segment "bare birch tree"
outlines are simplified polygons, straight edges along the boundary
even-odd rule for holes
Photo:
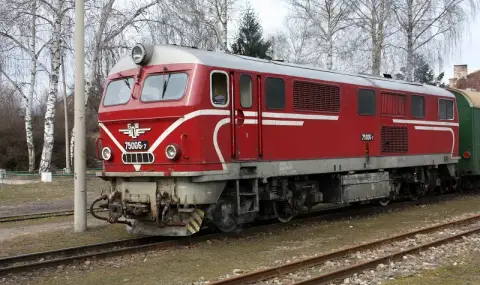
[[[35,92],[37,69],[37,63],[36,61],[38,58],[36,50],[36,29],[37,0],[33,0],[32,5],[31,12],[30,37],[31,35],[30,44],[30,50],[34,53],[36,58],[31,58],[30,75],[30,86],[28,96],[26,97],[25,108],[25,125],[27,146],[28,150],[29,166],[29,172],[33,172],[35,169],[35,148],[33,136],[32,117],[32,111],[33,97]]]
[[[44,136],[42,153],[39,168],[39,172],[41,173],[50,171],[52,154],[54,143],[54,131],[55,115],[58,90],[59,76],[61,63],[62,35],[62,20],[65,12],[63,9],[63,0],[55,0],[53,5],[49,6],[52,10],[54,17],[53,22],[51,54],[50,52],[51,60],[51,69],[49,79],[49,90],[47,100],[46,110],[44,122]]]
[[[310,64],[314,66],[321,65],[322,51],[318,49],[315,43],[316,41],[314,36],[311,31],[311,21],[307,18],[303,18],[299,16],[295,16],[289,15],[285,20],[283,30],[275,35],[274,48],[276,60],[278,59],[297,64]]]
[[[353,23],[359,30],[361,36],[365,35],[370,40],[371,60],[371,72],[376,75],[380,74],[382,66],[382,54],[385,48],[387,38],[395,33],[395,29],[392,30],[389,26],[392,14],[392,0],[347,0],[352,9],[354,14],[352,18]]]
[[[14,12],[8,16],[5,15],[3,18],[5,30],[0,32],[1,36],[13,42],[13,46],[19,48],[21,52],[26,53],[30,58],[30,63],[29,72],[30,82],[27,94],[20,88],[18,82],[7,75],[7,71],[2,67],[2,72],[8,80],[17,90],[22,96],[24,100],[24,121],[29,163],[29,171],[32,172],[35,170],[35,148],[33,136],[32,117],[32,109],[33,99],[35,92],[37,72],[37,67],[39,63],[39,56],[45,46],[44,44],[37,52],[37,43],[39,40],[37,37],[37,22],[38,4],[37,0],[30,1],[32,2],[14,1],[10,2],[9,8]],[[24,21],[29,19],[30,23],[24,31]]]
[[[406,55],[406,77],[407,81],[413,80],[414,61],[414,54],[427,45],[439,38],[446,39],[445,44],[450,45],[455,44],[462,32],[463,25],[468,18],[468,11],[475,13],[470,14],[474,16],[480,1],[476,0],[449,0],[445,1],[435,0],[395,0],[393,6],[394,15],[398,25],[402,32],[401,43],[398,47],[404,51]]]
[[[214,30],[217,38],[217,43],[221,43],[222,50],[226,52],[228,49],[228,22],[232,20],[233,17],[234,7],[237,1],[235,0],[206,0],[206,7],[209,13],[214,20],[215,26]]]
[[[333,69],[333,63],[334,53],[341,44],[340,36],[342,31],[343,31],[349,27],[349,16],[351,11],[350,6],[345,0],[287,0],[294,15],[298,17],[305,18],[310,21],[311,29],[310,33],[315,38],[317,46],[326,54],[326,69]]]

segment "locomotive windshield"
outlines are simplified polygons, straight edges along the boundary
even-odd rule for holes
[[[124,78],[115,80],[110,82],[107,87],[105,96],[103,104],[105,106],[110,106],[124,104],[128,102],[130,97],[131,91],[134,81],[132,77],[127,77],[129,78]]]
[[[141,100],[145,102],[176,100],[182,98],[185,92],[188,79],[188,75],[185,73],[173,73],[162,75],[163,74],[149,76],[145,79],[144,84],[142,89]]]

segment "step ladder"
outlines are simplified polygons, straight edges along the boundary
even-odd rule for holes
[[[250,192],[241,192],[240,184],[240,180],[236,180],[236,184],[237,206],[237,214],[240,215],[259,211],[259,198],[258,179],[247,179],[251,181],[253,186]],[[241,207],[243,199],[251,199],[253,196],[253,210],[251,206],[250,210],[244,211],[243,212]]]

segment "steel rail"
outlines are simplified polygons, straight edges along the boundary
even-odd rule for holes
[[[90,258],[104,258],[137,252],[142,252],[154,249],[159,249],[182,245],[189,245],[203,241],[229,237],[234,238],[269,230],[273,230],[286,226],[294,226],[300,223],[319,221],[336,220],[344,218],[367,216],[373,214],[378,214],[395,209],[402,209],[413,205],[435,203],[444,201],[448,195],[429,197],[426,202],[421,200],[398,202],[393,204],[389,207],[378,206],[361,208],[351,208],[345,211],[345,207],[340,207],[321,211],[308,214],[303,217],[293,220],[289,223],[285,224],[277,222],[267,221],[259,222],[254,225],[246,227],[241,232],[225,233],[212,233],[207,231],[199,233],[192,237],[172,237],[150,236],[88,245],[35,253],[13,256],[0,259],[0,276],[12,273],[20,273],[31,270],[61,265],[86,260]],[[455,197],[459,195],[451,194]]]
[[[73,247],[69,248],[15,256],[0,259],[0,276],[12,273],[18,273],[46,267],[62,265],[76,261],[82,261],[89,258],[94,258],[116,256],[137,251],[148,249],[158,249],[164,247],[168,247],[180,244],[177,239],[172,238],[159,241],[160,237],[141,237],[139,238],[129,239],[111,242],[92,244],[92,245]]]
[[[367,269],[375,268],[378,264],[401,259],[404,255],[409,254],[416,253],[429,248],[443,245],[473,234],[480,232],[480,227],[476,227],[476,228],[464,231],[460,233],[447,237],[435,240],[435,241],[425,243],[421,245],[408,249],[400,251],[369,261],[364,262],[326,274],[317,276],[309,279],[294,283],[294,285],[321,285],[328,284],[338,279],[344,278],[353,275],[354,273],[361,272]]]
[[[333,252],[324,254],[314,257],[292,262],[258,271],[236,276],[226,279],[210,282],[209,285],[221,285],[244,284],[258,282],[280,276],[306,268],[318,265],[330,260],[338,259],[347,256],[352,252],[363,251],[381,246],[386,243],[390,243],[412,237],[419,234],[424,234],[436,231],[444,228],[466,224],[480,220],[480,214],[467,218],[420,229],[397,235],[387,238],[350,247]],[[296,284],[322,284],[330,282],[335,279],[348,275],[352,272],[357,272],[371,266],[366,262],[361,264],[353,266],[345,274],[341,269],[331,273],[331,275],[326,274],[325,277],[315,277],[315,280],[310,283],[303,281],[308,283],[294,283]],[[461,237],[463,233],[443,240],[451,240],[455,237]],[[422,247],[417,247],[406,251],[410,252],[421,249]],[[375,264],[375,265],[389,258],[391,256],[384,258],[378,258],[382,260]],[[480,230],[480,228],[476,228],[472,233]],[[407,254],[403,251],[397,254]],[[431,244],[427,246],[433,246]]]
[[[74,211],[72,210],[64,210],[66,211],[45,212],[29,214],[22,215],[6,216],[0,217],[0,223],[3,223],[21,221],[39,219],[52,217],[69,216],[74,215]],[[100,209],[96,209],[95,212],[104,212],[108,210]]]

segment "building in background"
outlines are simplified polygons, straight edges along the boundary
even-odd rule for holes
[[[475,71],[469,74],[468,73],[468,67],[465,63],[461,65],[454,65],[454,77],[449,79],[449,87],[454,88],[466,90],[476,91],[480,91],[480,70]]]

